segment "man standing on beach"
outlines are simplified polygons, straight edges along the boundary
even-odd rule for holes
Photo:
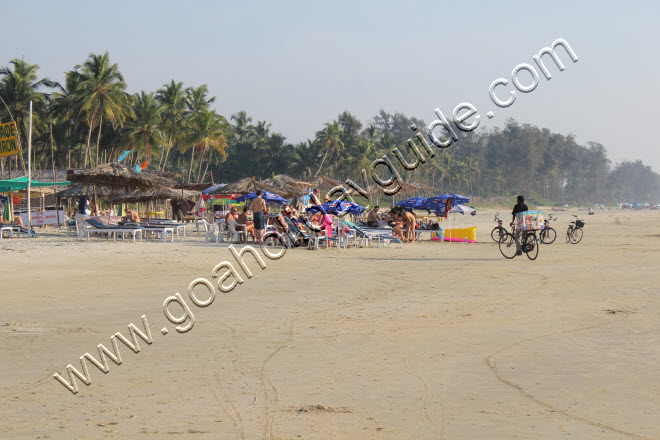
[[[528,206],[524,203],[525,199],[523,195],[517,195],[517,203],[514,207],[512,213],[512,221],[511,226],[513,227],[515,223],[516,214],[528,211]],[[520,241],[520,237],[523,231],[516,228],[514,238],[515,238],[517,253],[516,251],[516,255],[522,255],[522,251]]]
[[[250,210],[253,212],[254,218],[255,240],[260,243],[265,229],[265,216],[268,212],[267,207],[265,201],[261,196],[262,194],[262,190],[256,190],[256,197],[252,201],[250,205]]]

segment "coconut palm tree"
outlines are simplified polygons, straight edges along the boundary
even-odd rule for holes
[[[138,151],[143,149],[147,159],[151,159],[152,147],[161,145],[163,141],[163,134],[161,130],[161,116],[163,108],[159,106],[153,92],[147,94],[143,90],[140,94],[136,94],[132,96],[133,106],[134,118],[126,124],[130,142]]]
[[[17,126],[16,141],[22,166],[25,172],[25,165],[22,153],[22,140],[27,137],[29,126],[29,112],[30,102],[33,102],[33,131],[45,130],[46,124],[43,117],[46,113],[46,94],[40,90],[46,87],[54,87],[58,84],[45,78],[39,79],[37,73],[39,66],[30,64],[21,59],[12,59],[9,66],[0,68],[0,96],[5,103],[0,108],[0,116],[5,120],[13,120]]]
[[[164,158],[161,154],[161,164],[159,164],[159,169],[164,170],[166,166],[169,154],[173,146],[181,137],[183,129],[183,124],[186,113],[186,95],[183,88],[183,83],[172,80],[169,84],[166,84],[156,92],[156,99],[162,108],[161,115],[161,128],[167,140],[167,149]]]
[[[98,164],[101,135],[104,117],[110,121],[113,127],[122,126],[127,119],[133,116],[130,96],[125,91],[126,85],[117,63],[111,64],[107,51],[103,55],[91,54],[82,66],[75,66],[74,70],[79,76],[76,92],[81,103],[81,107],[87,116],[89,127],[87,146],[88,153],[90,150],[91,136],[94,125],[98,125],[97,145],[95,162]]]
[[[235,135],[238,142],[245,142],[250,132],[252,118],[247,116],[247,113],[244,111],[240,111],[232,115],[230,119],[235,121],[234,130]]]
[[[211,103],[215,102],[215,97],[208,98],[208,86],[205,84],[194,88],[190,88],[186,89],[186,103],[189,111],[193,113],[197,113],[208,109]]]
[[[299,143],[293,146],[293,150],[290,158],[289,159],[289,163],[287,171],[288,172],[298,177],[302,180],[304,180],[311,176],[313,171],[311,164],[317,159],[318,155],[317,150],[313,142],[309,139],[305,142]]]
[[[186,135],[183,142],[185,146],[182,150],[183,152],[192,147],[191,160],[191,164],[188,176],[188,181],[190,181],[195,150],[196,147],[200,151],[197,181],[200,179],[203,160],[206,153],[212,148],[220,154],[222,160],[226,159],[226,149],[227,145],[226,138],[228,131],[228,124],[224,117],[217,115],[214,110],[202,109],[191,118],[190,123],[186,128]]]
[[[473,173],[478,175],[481,173],[478,161],[472,156],[470,156],[465,159],[465,168],[468,174],[469,178],[469,186],[470,192],[472,192],[473,186]]]
[[[340,125],[336,122],[332,123],[326,123],[324,130],[317,131],[316,135],[316,139],[322,149],[318,152],[324,156],[319,167],[314,176],[315,178],[320,172],[326,159],[327,158],[336,155],[344,149],[344,145],[341,139],[341,130]]]

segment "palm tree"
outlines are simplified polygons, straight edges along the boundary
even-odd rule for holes
[[[244,111],[240,111],[232,115],[230,119],[235,121],[234,132],[236,136],[238,142],[244,142],[249,134],[252,120],[252,118],[247,116],[247,113]]]
[[[67,167],[71,165],[70,161],[71,157],[70,153],[75,150],[75,146],[81,146],[79,165],[82,167],[86,133],[84,112],[82,112],[80,103],[75,92],[78,86],[79,75],[69,72],[65,74],[65,86],[57,85],[58,91],[51,94],[51,98],[49,104],[49,116],[52,122],[53,136],[55,143],[58,147],[58,154],[68,154],[69,161],[65,161]],[[64,152],[64,146],[68,146],[68,151]]]
[[[470,192],[472,192],[473,184],[473,178],[472,173],[480,174],[481,172],[479,168],[479,164],[477,160],[472,156],[470,156],[465,159],[465,169],[469,176],[469,186]]]
[[[167,139],[167,150],[162,163],[162,169],[159,164],[159,169],[164,170],[166,166],[169,154],[175,142],[181,137],[186,109],[186,98],[183,88],[183,83],[172,80],[169,84],[166,84],[156,92],[156,100],[161,104],[162,110],[161,117],[162,129]]]
[[[210,104],[214,102],[216,98],[215,97],[207,98],[208,90],[208,86],[205,84],[194,88],[190,88],[186,89],[186,103],[190,112],[195,113],[200,112],[208,109]]]
[[[359,172],[363,169],[368,169],[374,157],[375,144],[366,139],[360,139],[355,146],[349,147],[344,160],[344,163],[348,170],[353,171],[357,170]]]
[[[256,149],[264,149],[268,147],[268,141],[270,137],[270,132],[271,124],[266,121],[258,121],[256,126],[252,127],[249,136],[250,141],[251,141]]]
[[[313,170],[310,164],[314,163],[318,156],[314,142],[308,139],[307,141],[296,144],[289,159],[289,165],[287,171],[304,180],[312,175]]]
[[[316,139],[319,143],[321,147],[320,154],[323,154],[323,158],[319,167],[314,176],[315,178],[319,174],[327,157],[331,157],[344,149],[344,145],[341,139],[341,129],[338,123],[334,122],[335,123],[326,123],[324,130],[317,131],[316,135]]]
[[[108,52],[101,54],[91,54],[86,62],[81,66],[75,66],[74,71],[80,75],[76,92],[82,104],[82,110],[87,114],[89,126],[87,145],[88,152],[90,151],[91,135],[94,126],[98,120],[98,131],[95,163],[98,164],[101,134],[104,116],[112,123],[113,128],[123,125],[126,119],[133,116],[130,97],[125,91],[126,87],[123,77],[118,68],[118,64],[110,64]],[[85,167],[87,157],[85,157]]]
[[[163,142],[163,136],[160,129],[161,115],[163,108],[159,106],[154,96],[153,92],[147,94],[143,91],[139,94],[132,95],[133,105],[135,117],[127,125],[129,140],[138,150],[143,148],[146,154],[147,159],[151,159],[152,146],[159,145]]]
[[[22,153],[22,139],[27,137],[29,126],[29,110],[30,102],[33,102],[33,128],[37,131],[46,127],[42,117],[45,113],[47,95],[39,90],[45,87],[54,87],[58,84],[44,78],[38,80],[37,71],[40,66],[30,64],[21,59],[12,59],[9,66],[0,68],[0,95],[5,105],[0,108],[0,114],[5,120],[5,115],[17,125],[16,141],[22,166],[25,172],[25,165]]]
[[[219,152],[222,160],[226,159],[226,148],[227,146],[226,137],[228,130],[228,124],[224,118],[218,115],[212,110],[203,109],[194,115],[190,121],[184,141],[184,143],[189,146],[182,150],[183,153],[188,147],[192,147],[191,164],[188,177],[188,181],[190,181],[195,147],[201,151],[197,182],[200,178],[203,160],[205,154],[211,147]]]

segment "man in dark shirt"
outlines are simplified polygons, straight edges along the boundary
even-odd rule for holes
[[[512,213],[512,221],[511,226],[513,226],[515,223],[516,214],[528,211],[528,207],[525,203],[525,198],[521,195],[517,195],[517,203],[514,207]],[[520,237],[523,231],[516,229],[514,237],[516,242],[516,246],[517,250],[516,255],[521,255],[522,251],[520,241]]]

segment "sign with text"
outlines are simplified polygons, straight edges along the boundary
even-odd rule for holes
[[[59,218],[59,223],[64,225],[65,218],[63,209],[57,211],[53,210],[41,211],[32,211],[32,225],[35,226],[45,225],[58,224],[58,216]],[[28,223],[28,217],[27,212],[19,214],[24,224],[27,225]]]
[[[15,126],[13,122],[9,122],[0,124],[0,157],[16,155],[18,152],[16,141],[16,130]]]

